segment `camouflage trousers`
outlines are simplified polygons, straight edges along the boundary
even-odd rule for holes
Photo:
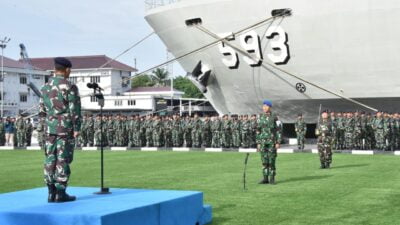
[[[218,131],[213,131],[212,136],[212,141],[211,146],[214,148],[219,148],[221,147],[220,136],[220,132]]]
[[[45,137],[45,133],[43,132],[38,132],[38,142],[39,146],[43,149],[45,149],[45,144],[46,140]]]
[[[192,136],[191,131],[186,131],[184,134],[185,147],[192,147]]]
[[[250,146],[250,141],[251,143],[249,132],[247,131],[242,131],[241,134],[241,147],[245,148],[249,148]]]
[[[276,174],[276,165],[277,151],[275,148],[271,147],[267,147],[260,150],[261,159],[263,167],[262,172],[264,176],[275,176]]]
[[[158,132],[155,132],[155,130],[152,134],[152,138],[154,147],[161,147],[162,137],[161,139],[162,135],[162,134]]]
[[[346,132],[345,135],[345,148],[348,149],[352,149],[354,147],[354,143],[353,132]]]
[[[88,129],[86,130],[86,134],[87,140],[89,145],[92,146],[94,145],[94,130],[90,129]]]
[[[147,129],[145,133],[146,141],[146,146],[151,147],[149,146],[153,146],[153,138],[152,134],[153,134],[152,130]]]
[[[305,132],[298,132],[297,135],[297,139],[298,149],[304,149],[305,139]]]
[[[25,132],[23,131],[17,131],[17,139],[18,147],[24,147],[25,145]]]
[[[326,141],[319,141],[317,145],[318,146],[318,150],[321,164],[327,164],[325,163],[331,164],[332,160],[332,148],[331,150],[332,145],[329,140]]]
[[[376,148],[377,148],[381,150],[384,150],[385,146],[385,136],[383,130],[379,130],[379,129],[375,132]]]
[[[173,129],[172,132],[172,142],[174,147],[179,147],[181,144],[181,139],[180,141],[181,136],[180,131],[176,129]]]
[[[211,147],[211,139],[210,135],[211,136],[209,131],[203,131],[201,134],[202,146],[205,147]]]
[[[73,148],[74,144],[74,139],[70,137],[64,136],[48,135],[46,142],[45,158],[44,167],[44,179],[47,184],[54,184],[58,190],[64,190],[67,186],[70,175],[71,174],[70,165],[72,163],[74,150]]]
[[[5,144],[5,132],[4,131],[0,131],[0,146],[4,146]]]
[[[86,130],[84,130],[82,129],[80,134],[81,140],[81,142],[82,140],[81,145],[85,147],[88,143],[88,140]]]
[[[107,133],[106,138],[107,136],[107,142],[110,147],[115,146],[115,138],[114,131],[110,129],[107,131]]]
[[[201,134],[199,130],[194,130],[193,129],[192,134],[193,147],[201,147]]]
[[[226,148],[230,148],[231,146],[231,138],[230,134],[226,132],[222,132],[221,139],[221,143],[222,147]]]
[[[172,131],[170,130],[166,130],[164,133],[164,143],[165,147],[172,147],[173,145],[172,135]]]
[[[232,133],[232,147],[236,148],[240,147],[241,141],[240,135],[240,131],[238,130],[233,130]]]

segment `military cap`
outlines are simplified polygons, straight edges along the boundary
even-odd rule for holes
[[[72,65],[71,61],[66,58],[62,57],[56,57],[54,60],[55,67],[58,68],[56,67],[61,68],[59,67],[66,68],[71,68],[72,66]]]
[[[266,106],[272,107],[272,102],[269,100],[264,100],[263,103],[263,105],[268,105]]]

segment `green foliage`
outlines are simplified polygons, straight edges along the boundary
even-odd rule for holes
[[[197,87],[188,79],[184,77],[180,76],[174,79],[174,89],[180,90],[181,91],[185,93],[183,96],[185,98],[204,98],[203,94],[199,91]]]
[[[163,68],[158,68],[152,71],[152,79],[156,86],[166,86],[166,80],[168,79],[169,75],[168,71]]]
[[[244,154],[235,152],[212,153],[202,152],[143,152],[137,151],[117,152],[105,151],[106,167],[106,185],[110,187],[179,190],[195,190],[204,192],[204,202],[213,206],[213,225],[264,225],[268,224],[291,225],[318,225],[322,224],[351,225],[377,224],[388,225],[400,224],[399,206],[400,188],[399,157],[386,155],[360,156],[335,153],[332,168],[328,170],[319,170],[319,156],[312,154],[280,154],[277,159],[277,185],[261,185],[257,184],[261,177],[260,154],[252,153],[249,158],[247,170],[247,191],[243,191],[242,183]],[[42,151],[17,151],[0,151],[0,193],[22,190],[44,186],[42,177],[44,156]],[[99,152],[91,152],[75,151],[70,186],[98,187],[99,183]]]
[[[133,88],[138,87],[150,87],[155,85],[155,84],[152,78],[148,75],[143,75],[136,77],[132,79],[131,83],[131,87]]]

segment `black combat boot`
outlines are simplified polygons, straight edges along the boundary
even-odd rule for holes
[[[55,202],[58,203],[73,201],[77,200],[75,196],[69,196],[66,192],[65,190],[57,190],[55,198]]]
[[[270,176],[270,178],[269,182],[271,185],[275,185],[275,175],[271,175],[273,176]]]
[[[328,169],[330,168],[330,163],[328,162],[325,163],[325,168]]]
[[[321,162],[320,170],[321,169],[325,169],[325,164]]]
[[[48,202],[51,203],[55,201],[56,192],[56,188],[54,184],[47,184],[48,188]]]
[[[268,176],[264,175],[264,178],[258,183],[261,184],[268,184],[269,183],[268,178]]]

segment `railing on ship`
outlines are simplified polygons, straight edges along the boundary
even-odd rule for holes
[[[182,0],[145,0],[146,11],[147,10],[153,9],[155,8],[166,5],[181,1]]]

